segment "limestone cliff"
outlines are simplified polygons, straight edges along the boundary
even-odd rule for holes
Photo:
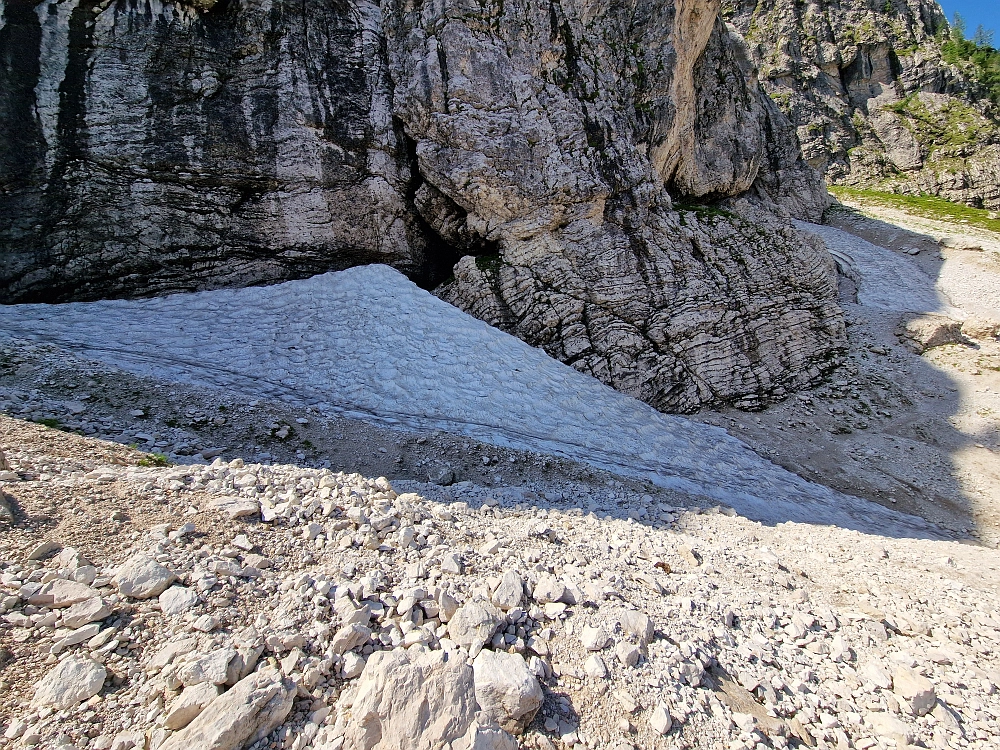
[[[430,288],[441,283],[440,296],[661,409],[686,410],[717,400],[753,405],[815,380],[836,358],[844,339],[830,256],[790,227],[788,215],[817,219],[828,201],[820,177],[802,159],[792,126],[760,88],[745,42],[718,20],[719,0],[637,0],[631,3],[414,0],[225,0],[190,4],[132,0],[0,0],[0,291],[3,301],[85,299],[270,282],[364,263],[387,262]]]
[[[950,29],[936,0],[724,0],[724,14],[745,37],[765,88],[797,128],[805,157],[832,182],[910,193],[928,193],[979,207],[1000,208],[1000,111],[978,77],[976,66],[944,50]]]

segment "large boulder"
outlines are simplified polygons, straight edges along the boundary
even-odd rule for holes
[[[511,747],[502,743],[511,739],[505,732],[487,727],[481,730],[476,722],[477,698],[472,669],[459,654],[418,649],[376,652],[371,655],[360,678],[346,734],[345,746],[357,750],[432,750],[450,742],[456,747],[489,749]]]
[[[544,697],[542,689],[535,675],[530,672],[524,659],[520,654],[482,650],[473,662],[476,699],[483,713],[503,728],[515,734],[523,732],[543,703]]]
[[[286,679],[275,668],[265,668],[243,679],[230,689],[207,704],[187,726],[169,737],[159,750],[239,750],[265,737],[284,722],[291,710],[296,693],[296,684]]]

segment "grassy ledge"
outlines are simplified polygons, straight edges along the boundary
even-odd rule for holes
[[[878,204],[930,219],[973,226],[1000,234],[1000,219],[991,218],[989,211],[951,202],[941,198],[926,195],[916,196],[875,191],[839,186],[829,186],[828,191],[838,199],[853,200]]]

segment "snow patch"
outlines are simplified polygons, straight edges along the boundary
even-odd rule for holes
[[[558,455],[731,505],[744,515],[764,522],[795,521],[910,535],[930,533],[927,523],[809,482],[765,460],[723,430],[660,413],[439,300],[387,266],[374,265],[266,287],[179,294],[143,300],[0,307],[0,330],[11,336],[56,344],[125,370],[170,381],[242,391],[250,395],[317,407],[322,411],[420,430],[440,429],[495,445]]]

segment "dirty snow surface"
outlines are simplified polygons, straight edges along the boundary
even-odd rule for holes
[[[941,292],[935,290],[935,282],[922,271],[890,250],[873,244],[838,228],[795,221],[797,228],[820,237],[837,262],[841,272],[858,285],[858,303],[866,307],[892,311],[913,312],[943,312],[951,308],[950,303]]]
[[[316,407],[319,411],[421,430],[440,429],[496,445],[558,455],[729,504],[745,515],[764,522],[798,521],[909,535],[933,533],[924,522],[808,482],[762,458],[720,429],[661,413],[592,379],[441,301],[386,266],[368,266],[267,287],[182,294],[143,300],[0,307],[0,331],[10,336],[56,344],[120,369],[169,381],[240,391],[245,394]]]

